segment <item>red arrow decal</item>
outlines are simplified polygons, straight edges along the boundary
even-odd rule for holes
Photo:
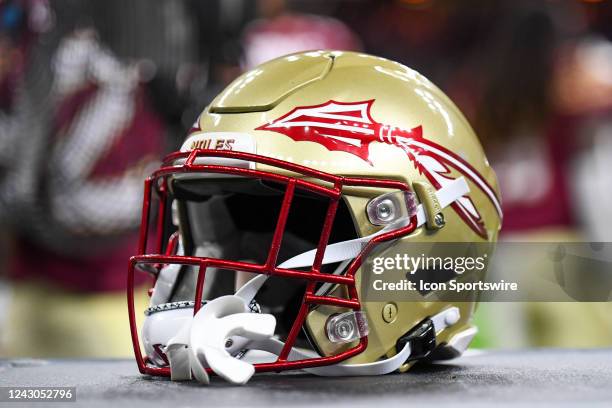
[[[376,122],[371,115],[370,110],[374,100],[346,103],[331,100],[323,104],[295,108],[286,114],[255,129],[271,131],[283,134],[297,141],[307,141],[319,143],[331,151],[342,151],[352,154],[373,165],[369,157],[369,146],[373,141],[395,145],[403,149],[417,170],[426,177],[438,190],[446,182],[453,179],[449,168],[453,168],[470,180],[483,192],[493,204],[501,219],[502,215],[500,202],[494,190],[475,168],[453,152],[423,137],[421,125],[408,130]],[[472,229],[480,236],[486,239],[487,235],[483,221],[472,199],[466,195],[450,205],[466,223]]]

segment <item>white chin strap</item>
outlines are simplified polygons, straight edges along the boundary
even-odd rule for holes
[[[245,384],[255,372],[253,363],[274,362],[284,346],[283,342],[274,337],[276,321],[272,314],[252,313],[249,306],[268,276],[259,275],[248,282],[233,295],[219,297],[203,305],[193,318],[183,325],[176,335],[168,341],[165,351],[170,363],[171,377],[175,381],[196,379],[205,384],[209,383],[206,367],[233,384]],[[408,341],[403,349],[391,358],[364,364],[339,364],[303,369],[310,373],[323,376],[358,376],[386,374],[395,371],[407,361],[412,351]],[[410,219],[401,219],[373,234],[360,238],[328,245],[326,249],[323,264],[339,262],[346,266],[350,260],[356,257],[373,237],[407,225]],[[442,209],[469,192],[469,188],[464,178],[458,178],[435,192]],[[436,333],[459,321],[459,308],[451,307],[431,317]],[[310,250],[281,263],[280,268],[293,268],[311,266],[317,250]],[[288,361],[320,357],[316,352],[292,347],[288,357]],[[417,227],[425,224],[425,212],[420,204],[417,208]]]
[[[246,300],[237,294],[220,297],[203,305],[191,321],[185,324],[176,336],[169,341],[165,351],[170,363],[172,381],[191,380],[193,377],[203,384],[209,384],[209,377],[206,371],[207,367],[230,383],[243,385],[251,378],[255,371],[253,364],[275,361],[284,347],[285,343],[274,337],[275,319],[273,315],[265,314],[249,313]],[[374,362],[358,364],[339,364],[317,367],[305,368],[304,371],[321,376],[365,376],[386,374],[398,370],[409,358],[412,352],[409,341],[394,357]],[[431,317],[436,334],[457,322],[460,317],[459,308],[451,307]],[[320,357],[316,352],[292,347],[287,360],[292,361]],[[244,286],[260,286],[267,276],[259,275]]]

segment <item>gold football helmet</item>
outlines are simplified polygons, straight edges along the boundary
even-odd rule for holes
[[[496,177],[471,126],[447,96],[422,75],[398,63],[362,53],[334,51],[312,51],[285,56],[266,63],[240,76],[213,100],[196,121],[180,150],[167,156],[161,167],[146,180],[139,253],[130,259],[128,296],[132,337],[140,372],[206,382],[213,372],[234,383],[245,383],[255,371],[301,369],[320,375],[371,375],[405,370],[418,360],[452,358],[464,352],[476,332],[471,322],[478,293],[456,300],[437,296],[435,291],[415,291],[409,296],[373,290],[373,277],[385,277],[372,267],[381,259],[393,261],[408,256],[446,257],[444,243],[459,244],[474,256],[487,258],[500,229],[501,209]],[[153,273],[155,280],[143,328],[138,331],[133,298],[135,268]]]

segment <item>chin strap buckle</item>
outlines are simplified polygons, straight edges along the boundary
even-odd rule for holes
[[[401,350],[405,347],[406,343],[410,343],[411,353],[406,362],[422,359],[431,353],[434,349],[436,345],[436,335],[433,323],[431,319],[427,318],[420,323],[403,336],[398,339],[396,343],[396,350]]]
[[[460,315],[458,307],[451,307],[431,317],[426,318],[418,324],[407,333],[398,339],[396,343],[396,351],[403,350],[407,343],[410,343],[411,352],[409,358],[405,361],[408,362],[423,359],[429,355],[436,347],[436,335],[446,328],[455,324],[459,321]]]

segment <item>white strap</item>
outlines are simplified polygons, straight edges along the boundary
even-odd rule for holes
[[[273,315],[244,313],[244,301],[236,296],[223,296],[208,303],[197,313],[192,322],[185,326],[169,343],[166,350],[170,362],[172,380],[191,380],[191,371],[199,382],[206,384],[210,381],[205,368],[209,367],[219,375],[234,384],[245,384],[253,374],[255,361],[237,359],[227,352],[223,343],[233,334],[249,340],[245,348],[262,351],[278,356],[286,344],[273,336],[275,321]],[[386,374],[397,370],[407,361],[412,351],[408,341],[401,351],[393,357],[369,363],[355,364],[347,364],[341,363],[327,366],[306,368],[305,371],[320,376],[365,376]],[[457,323],[460,317],[459,308],[451,307],[431,317],[437,334],[446,328]],[[303,350],[293,347],[290,352],[287,360],[292,361],[320,357],[316,352],[308,350]]]
[[[305,368],[304,371],[321,376],[360,376],[381,375],[393,372],[400,368],[408,359],[411,353],[410,343],[408,341],[400,352],[392,357],[374,362],[358,364],[345,364],[341,363],[333,365],[317,367]],[[444,329],[457,323],[460,317],[460,313],[458,307],[450,307],[431,317],[437,335]],[[254,341],[247,346],[253,349],[266,351],[275,355],[279,355],[284,346],[284,342],[274,338],[270,338],[262,341]],[[303,350],[292,348],[288,357],[290,361],[317,357],[321,357],[312,351]]]
[[[431,317],[431,320],[433,324],[435,333],[437,334],[447,327],[451,326],[455,324],[459,321],[460,317],[460,312],[458,308],[453,306]]]
[[[321,376],[361,376],[380,375],[390,373],[398,369],[409,357],[411,353],[410,343],[406,343],[403,349],[393,357],[378,361],[369,363],[355,364],[345,364],[341,363],[332,365],[317,367],[305,368],[304,371],[313,374]],[[275,355],[279,355],[284,345],[282,341],[274,338],[270,338],[263,341],[250,343],[249,347],[258,350],[263,350]],[[320,357],[314,352],[292,348],[288,357],[289,361]]]
[[[171,375],[171,380],[176,381],[192,380],[192,376],[189,352],[187,346],[189,344],[189,340],[191,328],[191,320],[190,320],[184,324],[175,336],[168,341],[165,352],[170,363]],[[206,378],[202,378],[201,381],[207,383],[208,377],[206,374]]]
[[[411,353],[411,347],[408,341],[404,346],[402,350],[393,357],[378,361],[369,363],[355,364],[339,364],[327,366],[309,368],[304,370],[310,373],[321,376],[361,376],[384,375],[395,371],[401,367],[408,359]]]
[[[316,292],[315,295],[317,296],[321,296],[327,294],[334,284],[330,282],[324,282]],[[335,275],[339,275],[343,273],[346,268],[350,263],[353,259],[346,259],[339,264],[333,272],[332,274]]]
[[[259,275],[251,279],[246,283],[237,291],[235,295],[243,299],[246,305],[249,305],[256,295],[265,281],[266,281],[269,275],[260,274]]]
[[[386,226],[382,229],[372,234],[359,238],[340,242],[328,245],[325,250],[325,254],[322,263],[325,264],[339,262],[357,257],[370,240],[374,237],[393,230],[401,228],[407,225],[410,220],[404,218]],[[469,187],[463,176],[451,181],[444,186],[436,191],[436,196],[442,209],[443,209],[469,192]],[[309,266],[313,264],[317,249],[313,249],[293,257],[279,265],[279,267],[288,269]],[[421,226],[426,222],[425,211],[422,204],[419,204],[416,211],[417,219],[417,227]]]
[[[436,197],[442,209],[447,207],[454,202],[470,192],[469,186],[464,177],[459,177],[449,182],[436,191]],[[417,228],[426,223],[426,217],[425,210],[422,204],[419,204],[416,211],[417,215]]]

